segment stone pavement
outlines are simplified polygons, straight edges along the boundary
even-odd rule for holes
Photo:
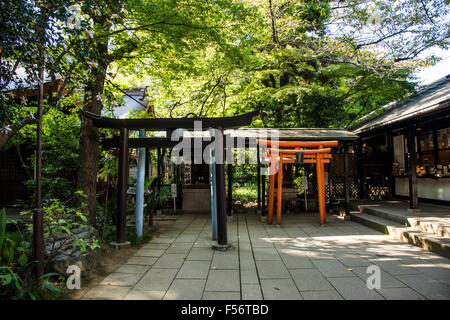
[[[450,263],[448,259],[405,243],[390,239],[385,235],[354,222],[339,220],[329,214],[326,226],[320,227],[317,215],[305,214],[288,215],[283,217],[281,229],[261,222],[255,214],[234,215],[233,222],[228,222],[228,238],[234,249],[224,252],[211,250],[211,223],[208,215],[181,215],[176,222],[159,222],[159,229],[154,238],[131,258],[84,295],[81,299],[146,299],[150,300],[185,299],[199,300],[218,299],[222,300],[235,299],[249,300],[270,299],[292,300],[309,299],[450,299]],[[370,265],[377,265],[381,271],[381,289],[367,289],[366,281],[369,276],[366,269]]]

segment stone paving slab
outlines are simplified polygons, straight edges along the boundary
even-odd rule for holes
[[[150,266],[144,265],[137,265],[125,264],[120,266],[113,272],[125,273],[140,274],[142,275],[150,269]]]
[[[261,285],[265,301],[266,300],[303,300],[295,284],[291,278],[288,279],[267,279],[265,280],[261,279]]]
[[[119,300],[123,299],[128,293],[131,289],[131,287],[108,286],[99,285],[90,289],[82,298],[88,300]]]
[[[204,248],[195,247],[193,248],[192,248],[188,256],[187,255],[187,260],[198,260],[211,261],[213,256],[214,252],[210,247]]]
[[[157,237],[159,238],[151,239],[152,243],[157,244],[170,244],[174,242],[175,240],[175,238],[169,237],[171,238],[161,237]]]
[[[162,300],[166,292],[167,291],[148,291],[132,289],[125,297],[124,300]]]
[[[332,285],[339,293],[344,299],[355,300],[383,300],[384,298],[374,290],[368,289],[366,283],[357,277],[345,277],[343,278],[329,278],[327,279]]]
[[[389,300],[421,300],[425,299],[424,297],[412,289],[410,288],[383,288],[376,291],[379,293],[385,298]]]
[[[120,286],[131,287],[135,285],[142,277],[142,274],[127,273],[123,273],[113,272],[100,282],[100,285],[115,286]]]
[[[163,299],[166,300],[201,300],[206,280],[188,279],[175,279],[169,288]]]
[[[155,257],[147,257],[137,256],[133,256],[125,263],[127,264],[138,265],[142,265],[151,266],[159,259]]]
[[[382,289],[389,288],[397,288],[406,287],[406,285],[402,282],[391,275],[385,271],[381,269],[381,278],[380,285]],[[365,267],[352,267],[352,272],[356,274],[359,278],[360,277],[365,283],[369,277],[370,275],[372,275],[367,273],[367,268]]]
[[[371,263],[371,262],[363,258],[355,257],[337,257],[338,260],[343,264],[348,267],[368,267]]]
[[[261,279],[289,279],[290,275],[286,267],[282,261],[256,261],[257,268],[260,280]]]
[[[154,243],[153,240],[151,242],[144,245],[143,248],[144,249],[151,249],[155,250],[162,249],[160,250],[165,250],[171,245],[168,243]]]
[[[450,287],[447,286],[424,275],[400,275],[396,277],[404,283],[413,289],[417,292],[429,299],[439,299],[437,300],[446,299],[446,300],[450,299]]]
[[[230,269],[239,270],[239,263],[238,252],[234,251],[224,251],[226,252],[219,251],[215,251],[213,257],[211,266],[216,268],[217,269]]]
[[[344,277],[353,276],[352,272],[339,261],[337,260],[317,260],[313,259],[312,262],[319,271],[326,277]]]
[[[172,243],[166,251],[166,253],[181,254],[183,254],[187,255],[190,251],[193,245],[193,241],[191,242],[176,242]]]
[[[322,291],[302,291],[301,293],[302,297],[306,300],[343,300],[343,299],[336,290],[326,290]]]
[[[256,214],[236,215],[228,225],[228,238],[233,247],[231,251],[215,251],[210,247],[217,242],[211,240],[211,224],[208,215],[179,215],[176,221],[156,221],[157,232],[149,243],[144,245],[124,264],[118,267],[96,286],[87,291],[81,299],[116,299],[139,300],[184,299],[244,300],[277,299],[287,300],[384,299],[394,300],[415,299],[450,299],[450,264],[448,259],[407,244],[391,239],[387,236],[352,221],[343,221],[327,215],[327,225],[319,228],[317,214],[285,215],[280,229],[261,222]],[[381,271],[381,288],[373,290],[367,288],[367,267],[372,264],[379,266]]]
[[[210,270],[206,284],[205,291],[240,291],[239,273],[234,270]]]
[[[257,272],[256,267],[252,270],[241,270],[241,283],[244,284],[259,284],[259,280]]]
[[[299,291],[308,291],[329,290],[333,290],[333,288],[324,276],[316,269],[294,269],[290,271],[291,276],[295,283]]]
[[[281,258],[277,250],[273,247],[261,247],[253,249],[254,259],[258,261],[271,260],[281,260]]]
[[[141,256],[146,257],[160,257],[163,253],[164,255],[165,250],[161,249],[147,249],[143,248],[143,249],[138,250],[134,256],[141,257]]]
[[[404,264],[401,259],[389,260],[386,261],[374,259],[371,263],[378,265],[379,267],[387,272],[392,275],[403,275],[420,274],[420,271],[406,266]]]
[[[151,269],[144,275],[134,288],[140,290],[162,291],[166,291],[169,287],[176,275],[177,271],[176,269]]]
[[[178,270],[184,262],[184,260],[187,258],[187,254],[168,254],[166,253],[160,257],[154,265],[153,267],[157,269],[176,269]]]
[[[280,255],[285,265],[288,269],[295,269],[312,268],[314,267],[310,260],[305,256],[304,256],[302,251],[300,250],[286,249],[282,249],[280,253]]]
[[[242,300],[262,300],[262,292],[259,283],[257,284],[242,284]]]
[[[206,279],[208,275],[210,267],[210,261],[186,261],[182,266],[179,271],[176,277],[178,278],[191,279]]]
[[[209,291],[205,291],[203,296],[202,300],[240,300],[240,292],[237,291],[233,292],[219,292]]]

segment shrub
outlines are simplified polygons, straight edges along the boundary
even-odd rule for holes
[[[11,232],[6,232],[6,212],[3,208],[0,212],[0,299],[38,299],[44,297],[48,298],[53,297],[59,297],[64,293],[54,285],[49,279],[60,275],[53,273],[48,273],[38,279],[32,278],[32,270],[36,263],[31,258],[31,247],[30,234],[24,233],[15,221],[11,222],[17,226],[17,231]]]
[[[236,188],[238,187],[233,187],[233,194],[232,196],[234,201],[240,201],[244,203],[253,202],[253,201],[257,201],[257,186],[252,184],[250,185],[243,186]]]

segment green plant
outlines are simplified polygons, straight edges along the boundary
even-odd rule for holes
[[[244,186],[238,187],[240,188],[234,187],[233,190],[233,200],[241,201],[245,203],[252,202],[257,200],[257,186],[252,184],[253,185]]]
[[[128,231],[126,235],[126,240],[130,242],[132,246],[142,244],[148,242],[152,237],[150,232],[144,232],[141,238],[138,237],[134,231]]]
[[[0,299],[37,299],[42,297],[51,298],[60,296],[63,292],[55,286],[49,279],[53,277],[59,277],[59,274],[53,273],[48,273],[37,279],[32,277],[32,270],[35,265],[35,261],[31,261],[31,243],[29,240],[29,234],[22,232],[18,226],[16,232],[6,232],[6,212],[3,208],[0,212]],[[14,220],[13,223],[17,226]]]
[[[298,195],[302,195],[304,192],[302,185],[302,178],[303,177],[299,176],[295,178],[294,177],[293,183],[295,187],[296,187],[298,191]]]
[[[100,247],[98,240],[93,238],[93,237],[88,240],[78,238],[74,231],[79,230],[88,226],[88,221],[82,210],[86,206],[83,202],[81,208],[74,208],[67,205],[72,199],[68,199],[66,202],[62,202],[58,199],[50,199],[43,202],[44,224],[44,236],[50,245],[46,266],[50,263],[51,259],[58,254],[61,249],[65,247],[69,243],[71,243],[73,248],[78,247],[81,252],[85,252],[89,247],[92,251]],[[81,190],[75,192],[75,196],[85,196]],[[31,211],[28,210],[21,213],[24,215],[31,215]],[[28,230],[32,231],[32,225],[28,224]]]
[[[171,201],[172,197],[170,186],[169,187],[165,186],[162,186],[158,193],[158,191],[156,191],[155,197],[156,203],[160,205],[160,206],[164,206],[165,205]]]

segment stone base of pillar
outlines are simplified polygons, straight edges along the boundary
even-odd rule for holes
[[[234,248],[231,244],[227,244],[223,245],[216,244],[212,246],[213,249],[219,251],[225,251],[232,250]]]
[[[341,220],[346,221],[347,221],[351,220],[350,215],[337,215],[336,217]]]
[[[110,245],[111,246],[115,249],[122,249],[129,248],[131,247],[131,243],[128,241],[124,241],[126,242],[111,242]]]

